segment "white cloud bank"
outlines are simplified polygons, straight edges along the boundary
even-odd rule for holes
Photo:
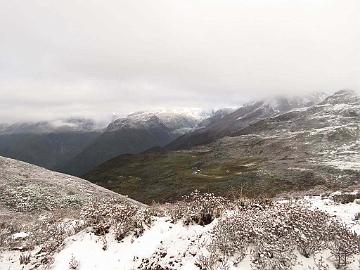
[[[0,121],[13,121],[79,115],[100,117],[115,112],[122,113],[159,107],[210,107],[233,106],[249,98],[280,93],[300,94],[304,92],[348,88],[360,90],[360,0],[216,0],[159,0],[155,1],[111,0],[26,0],[0,0]]]

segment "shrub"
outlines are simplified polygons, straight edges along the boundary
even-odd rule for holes
[[[293,252],[293,247],[286,242],[282,239],[277,240],[273,239],[272,241],[266,241],[258,242],[256,246],[252,252],[252,263],[253,269],[264,270],[274,270],[272,269],[281,270],[285,270],[292,269],[296,262],[296,256]]]
[[[75,270],[79,269],[80,264],[79,261],[76,260],[74,256],[72,256],[69,262],[69,270]]]
[[[314,265],[316,266],[312,267],[309,267],[309,270],[329,270],[329,265],[325,263],[323,258],[321,255],[319,259],[318,257],[318,259],[314,257]]]
[[[120,241],[131,233],[136,237],[141,236],[146,226],[151,226],[152,219],[147,209],[143,209],[133,205],[125,203],[120,203],[112,201],[94,202],[90,204],[82,210],[82,216],[88,226],[90,226],[95,234],[101,236],[107,234],[110,230],[112,228],[115,234],[115,238]]]
[[[336,267],[339,268],[342,266],[346,266],[349,262],[349,260],[355,253],[359,252],[359,248],[356,244],[359,240],[357,235],[351,231],[347,229],[345,225],[336,222],[332,222],[330,226],[331,227],[332,237],[331,241],[329,245],[330,250],[336,261]]]
[[[187,225],[194,223],[204,226],[209,224],[216,218],[220,216],[229,204],[228,200],[222,197],[218,197],[210,193],[206,193],[202,194],[196,191],[187,196],[184,196],[182,200],[167,206],[167,212],[171,217],[172,221],[175,222],[179,220],[183,220],[184,224]]]
[[[26,265],[30,263],[31,254],[29,253],[23,254],[25,253],[21,253],[19,258],[20,264],[24,264]]]
[[[279,204],[268,204],[262,205],[255,202],[253,206],[248,202],[246,207],[242,206],[231,212],[227,215],[213,228],[211,241],[207,247],[209,252],[218,259],[225,258],[232,256],[235,260],[235,263],[241,261],[250,252],[253,269],[290,269],[296,262],[296,256],[294,251],[297,250],[305,257],[309,257],[313,255],[318,251],[330,248],[334,257],[336,258],[338,267],[347,265],[351,256],[359,251],[358,248],[359,238],[344,226],[323,212],[308,209],[296,204],[291,203]]]
[[[354,193],[356,194],[350,193],[342,193],[344,194],[339,194],[333,195],[333,200],[338,203],[344,204],[354,202],[355,199],[360,199],[360,193]]]

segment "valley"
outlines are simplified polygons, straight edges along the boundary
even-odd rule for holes
[[[204,145],[170,150],[168,146],[153,151],[132,155],[123,155],[108,161],[87,173],[84,177],[97,184],[144,202],[176,200],[195,189],[206,192],[229,196],[232,190],[241,191],[245,195],[251,197],[265,196],[272,197],[284,192],[306,190],[316,187],[324,190],[344,187],[358,183],[359,175],[357,155],[359,151],[359,131],[360,97],[352,91],[340,91],[305,109],[296,109],[247,124],[242,128],[231,131],[228,135]],[[202,129],[184,135],[176,140],[190,140],[186,145],[191,145],[192,134],[198,134]],[[218,122],[229,120],[224,118]]]

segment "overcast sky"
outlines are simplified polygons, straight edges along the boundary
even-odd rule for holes
[[[137,0],[0,0],[0,121],[14,121],[84,115],[92,117],[101,117],[114,113],[124,114],[135,110],[149,110],[160,107],[194,107],[207,108],[237,105],[249,99],[276,94],[299,94],[312,91],[332,91],[346,88],[360,90],[360,0]]]

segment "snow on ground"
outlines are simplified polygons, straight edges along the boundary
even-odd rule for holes
[[[332,216],[336,218],[340,221],[344,223],[351,229],[358,234],[360,234],[360,225],[359,221],[355,219],[355,216],[360,213],[360,205],[357,201],[345,204],[339,203],[334,202],[331,196],[327,198],[321,198],[321,196],[307,196],[304,198],[304,202],[309,203],[312,209],[317,209],[321,211],[325,212]]]
[[[29,236],[29,234],[25,232],[18,232],[20,233],[16,233],[12,235],[13,240],[14,239],[25,238],[28,236]]]
[[[174,224],[166,217],[155,217],[152,225],[140,237],[128,236],[120,242],[116,241],[112,231],[104,237],[94,235],[89,229],[84,230],[77,234],[67,238],[62,249],[54,257],[54,262],[49,269],[56,270],[67,270],[71,261],[75,261],[79,263],[77,270],[93,270],[98,269],[115,270],[149,269],[150,265],[153,267],[160,266],[164,269],[195,270],[199,269],[196,265],[200,255],[206,255],[207,251],[205,247],[210,238],[209,232],[218,223],[217,219],[207,226],[193,225],[186,226],[180,221]],[[360,223],[354,218],[360,211],[360,204],[354,202],[343,204],[334,202],[333,196],[341,193],[333,193],[329,197],[313,196],[306,196],[298,202],[311,208],[323,211],[343,222],[356,232],[360,234]],[[31,264],[24,266],[19,264],[19,251],[10,251],[0,255],[0,270],[31,269],[36,265],[36,253],[40,250],[34,250],[31,254]],[[306,258],[297,253],[297,264],[293,270],[313,269],[314,264],[314,258]],[[251,257],[249,253],[237,266],[231,265],[229,270],[236,269],[251,270]],[[325,262],[329,266],[329,270],[335,270],[334,264],[329,249],[315,256],[318,258],[322,256]],[[359,269],[359,262],[360,256],[356,256],[347,269]],[[26,232],[15,233],[12,237],[28,237]],[[283,199],[277,203],[287,203]],[[40,265],[37,269],[42,269]]]
[[[105,269],[121,269],[125,270],[132,269],[146,269],[141,267],[142,261],[148,261],[157,263],[163,267],[168,267],[171,269],[195,270],[199,268],[194,265],[199,255],[206,254],[205,245],[209,235],[208,233],[217,221],[215,220],[212,224],[205,226],[194,225],[186,226],[179,222],[173,225],[169,219],[163,217],[156,219],[153,225],[140,237],[136,239],[130,236],[119,243],[115,241],[112,234],[107,234],[107,251],[102,250],[103,242],[99,237],[86,232],[82,232],[68,239],[64,249],[60,253],[56,255],[52,270],[62,270],[67,268],[72,257],[80,262],[80,270]],[[321,196],[307,196],[300,203],[306,204],[313,209],[318,209],[327,213],[343,222],[356,232],[360,234],[360,225],[354,218],[356,214],[360,212],[360,204],[354,203],[340,204],[333,201],[331,197],[327,198],[321,198]],[[308,269],[314,265],[314,258],[306,258],[298,254],[298,263],[294,268],[295,270]],[[324,259],[325,263],[329,265],[329,270],[335,270],[329,249],[317,255],[317,259],[321,255]],[[250,255],[247,255],[236,267],[232,265],[230,269],[239,269],[250,270]],[[352,264],[349,265],[348,269],[358,269],[359,265],[358,260],[360,256],[356,256]]]
[[[162,259],[161,265],[165,266],[169,266],[173,265],[174,269],[198,269],[194,264],[194,255],[201,247],[202,236],[215,224],[212,224],[204,227],[199,225],[185,226],[180,222],[173,225],[167,218],[157,218],[151,228],[145,231],[143,235],[138,238],[131,236],[127,237],[121,242],[116,241],[111,233],[106,236],[107,249],[103,251],[104,242],[102,238],[84,231],[68,239],[64,249],[57,254],[53,266],[52,270],[61,270],[68,269],[71,258],[74,257],[79,263],[79,269],[88,270],[96,269],[119,270],[137,269],[141,264],[143,259],[151,260],[151,256],[157,252],[162,255],[158,256]]]

